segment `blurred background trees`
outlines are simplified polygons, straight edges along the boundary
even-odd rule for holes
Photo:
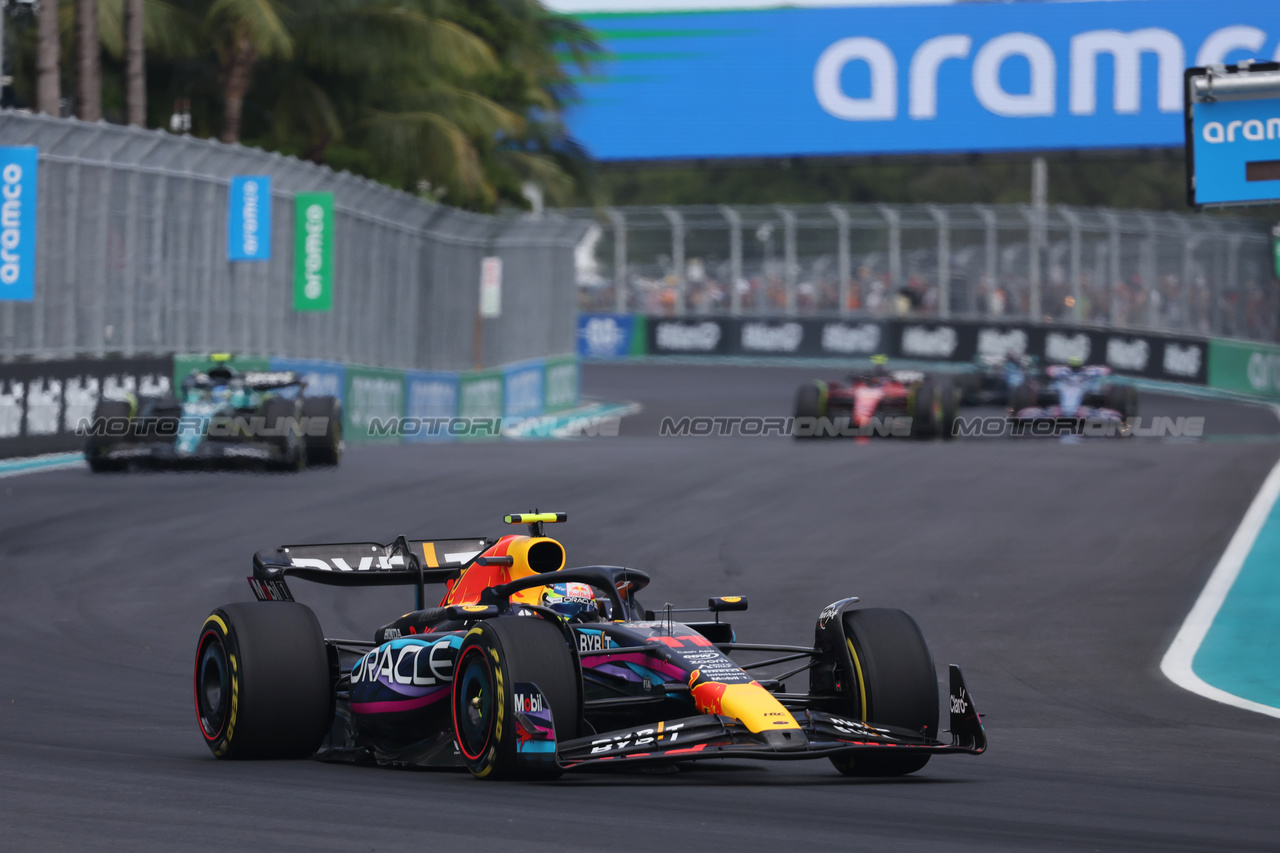
[[[5,105],[95,120],[100,118],[254,145],[346,170],[462,207],[488,211],[504,205],[526,206],[525,185],[532,181],[550,203],[567,203],[588,192],[586,157],[567,135],[561,115],[573,96],[569,70],[586,71],[601,50],[589,32],[575,21],[549,12],[534,0],[66,0],[9,12],[6,65],[14,80],[5,94]]]

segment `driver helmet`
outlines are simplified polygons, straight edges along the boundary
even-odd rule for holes
[[[221,364],[211,368],[207,372],[207,376],[213,381],[218,384],[228,384],[233,378],[235,374],[231,368]]]
[[[595,622],[600,620],[600,613],[592,587],[588,584],[577,582],[556,583],[547,587],[542,596],[542,605],[552,610],[568,622]]]
[[[1072,357],[1067,360],[1067,365],[1074,370],[1080,370],[1084,365],[1084,360],[1079,357]]]

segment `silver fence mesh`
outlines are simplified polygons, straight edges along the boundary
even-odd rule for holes
[[[484,366],[574,351],[574,252],[588,225],[559,215],[488,217],[431,204],[365,179],[256,149],[120,126],[0,112],[0,145],[35,145],[40,157],[35,301],[0,303],[0,358],[209,351],[316,358],[393,368],[462,369],[474,366],[477,351]],[[295,193],[331,190],[335,197],[333,310],[319,313],[293,311]],[[227,202],[232,175],[272,175],[272,257],[266,262],[230,262],[226,254]],[[501,318],[477,320],[481,260],[488,255],[503,258]]]
[[[578,303],[584,311],[646,312],[656,314],[827,315],[1005,317],[1271,340],[1280,335],[1280,283],[1276,282],[1270,230],[1261,222],[1223,216],[1054,206],[1040,210],[1020,205],[835,205],[636,207],[561,210],[562,214],[591,225],[578,256]]]

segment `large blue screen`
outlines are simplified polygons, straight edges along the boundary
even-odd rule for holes
[[[569,112],[569,129],[598,158],[607,160],[1180,146],[1183,142],[1181,74],[1185,66],[1280,57],[1280,3],[1275,0],[1116,0],[1112,2],[1065,2],[582,15],[582,19],[599,34],[612,56],[578,82],[581,102]]]

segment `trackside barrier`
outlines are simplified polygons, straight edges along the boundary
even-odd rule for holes
[[[1233,340],[1211,339],[1209,346],[1209,360],[1208,383],[1210,387],[1273,399],[1280,399],[1280,347]]]
[[[81,449],[85,441],[74,433],[81,418],[91,418],[100,398],[125,398],[129,394],[156,395],[170,392],[174,358],[168,356],[138,358],[113,358],[0,364],[0,457],[29,456]]]
[[[789,358],[861,360],[876,354],[911,360],[969,363],[979,355],[1030,354],[1048,362],[1082,361],[1107,364],[1119,375],[1197,386],[1271,400],[1280,399],[1280,346],[1236,340],[1063,325],[970,321],[924,322],[905,319],[759,319],[724,317],[675,318],[600,313],[578,316],[578,356],[587,361],[606,361],[648,357],[722,357],[784,359]]]
[[[521,419],[541,417],[574,408],[579,404],[579,361],[575,355],[523,361],[484,371],[426,371],[377,368],[310,359],[237,357],[234,363],[239,370],[295,371],[305,376],[310,394],[336,396],[343,402],[345,439],[350,443],[448,440],[457,437],[446,422],[459,418],[488,418],[494,421],[492,430],[480,429],[481,436],[496,435],[499,427]],[[210,364],[208,354],[179,354],[136,358],[0,363],[0,458],[35,455],[82,449],[85,440],[75,430],[82,418],[91,418],[99,399],[170,394],[192,370]],[[403,418],[423,425],[408,434],[388,426]]]
[[[604,314],[582,314],[578,326],[578,355],[586,360],[610,360],[643,356],[865,359],[877,353],[900,359],[969,363],[979,355],[1029,354],[1048,362],[1063,362],[1076,358],[1089,363],[1106,363],[1118,374],[1199,385],[1206,384],[1210,342],[1208,338],[1069,325],[970,321],[918,321],[907,319],[853,319],[816,318],[762,319],[706,316],[681,318]]]
[[[38,162],[38,171],[26,168],[21,199],[7,199],[6,223],[20,214],[22,229],[5,228],[25,260],[20,272],[35,288],[0,285],[0,360],[89,358],[226,349],[242,354],[334,359],[344,363],[403,369],[462,371],[478,361],[487,367],[569,351],[577,299],[573,279],[575,249],[590,225],[555,214],[484,216],[434,204],[372,181],[278,154],[155,130],[0,111],[0,145]],[[474,323],[484,259],[501,260],[502,314]],[[295,293],[299,263],[307,259],[309,221],[317,225],[319,276],[302,280],[319,286],[322,300]],[[246,252],[246,178],[255,176],[257,242]]]

